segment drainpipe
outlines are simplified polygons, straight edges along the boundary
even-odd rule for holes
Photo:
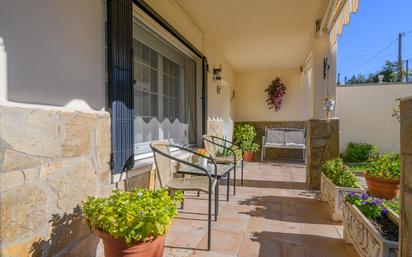
[[[7,100],[7,57],[5,49],[4,41],[2,37],[0,37],[0,103],[6,102]]]

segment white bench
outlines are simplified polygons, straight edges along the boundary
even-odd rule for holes
[[[265,148],[274,148],[295,149],[303,149],[303,159],[306,163],[305,153],[306,155],[306,137],[305,128],[269,128],[265,127],[265,134],[262,138],[262,145],[261,160],[262,162],[265,156]]]

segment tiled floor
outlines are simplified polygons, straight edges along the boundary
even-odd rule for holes
[[[353,257],[358,256],[352,246],[345,244],[342,238],[342,226],[329,218],[328,205],[318,200],[318,192],[305,189],[305,169],[303,165],[293,164],[247,163],[245,167],[245,185],[237,188],[236,196],[231,196],[230,201],[226,202],[223,194],[221,198],[218,221],[212,223],[212,251],[205,251],[207,240],[207,196],[203,193],[199,198],[195,194],[187,193],[185,197],[185,209],[181,210],[166,238],[166,247],[164,256],[229,257],[237,256],[244,257]],[[222,186],[220,192],[225,192]]]

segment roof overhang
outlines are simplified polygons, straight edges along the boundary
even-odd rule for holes
[[[329,33],[330,45],[333,46],[336,42],[337,36],[342,34],[344,26],[348,25],[350,21],[350,15],[358,11],[359,4],[359,0],[330,0],[321,24],[321,31],[325,30]]]

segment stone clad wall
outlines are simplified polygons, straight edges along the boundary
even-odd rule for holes
[[[306,183],[310,188],[319,189],[320,187],[321,169],[321,165],[327,161],[339,157],[339,119],[334,118],[328,124],[326,120],[312,119],[307,121],[307,150],[306,157],[307,161],[306,166]]]
[[[255,127],[257,134],[255,140],[255,142],[259,144],[259,148],[255,155],[255,160],[259,162],[261,158],[262,144],[262,138],[265,134],[265,127],[272,128],[306,128],[306,121],[250,121],[244,122],[240,121],[235,123],[235,125],[247,123]],[[265,159],[267,161],[274,160],[284,160],[303,161],[303,150],[297,149],[273,148],[266,148]]]
[[[401,121],[400,141],[401,141],[401,207],[400,219],[401,223],[400,230],[400,257],[412,257],[412,97],[411,97],[402,100],[400,105]]]
[[[111,192],[110,154],[111,150],[110,139],[110,115],[106,112],[91,112],[85,113],[73,112],[62,109],[44,109],[1,105],[0,110],[0,224],[0,255],[6,257],[39,256],[40,253],[48,253],[42,256],[96,256],[96,251],[99,240],[91,234],[86,226],[82,223],[79,205],[88,195],[105,195]]]

